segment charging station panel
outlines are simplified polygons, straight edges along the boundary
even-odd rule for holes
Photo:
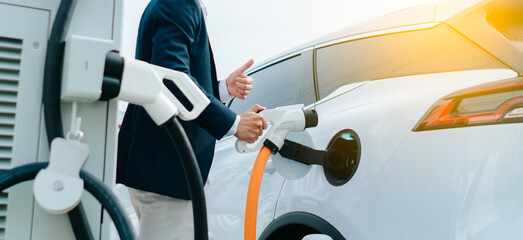
[[[61,0],[0,0],[0,66],[0,172],[25,164],[39,162],[47,162],[49,158],[49,144],[47,140],[42,104],[43,90],[43,79],[47,42]],[[74,239],[74,235],[66,214],[54,215],[46,212],[34,201],[31,181],[16,185],[0,195],[0,240],[7,239],[28,240],[32,239],[45,240],[65,240]],[[82,141],[90,146],[89,158],[83,169],[105,182],[110,187],[115,181],[117,119],[117,102],[79,103],[77,116],[82,118],[82,130],[85,135]],[[77,2],[67,36],[75,35],[108,40],[114,43],[113,49],[118,50],[120,46],[120,36],[123,0],[91,0]],[[95,239],[110,239],[112,223],[108,214],[104,213],[99,203],[88,193],[84,191],[82,201],[93,235]],[[62,102],[62,116],[65,134],[69,131],[72,103]]]
[[[40,129],[43,80],[43,63],[45,59],[49,19],[49,12],[44,10],[23,7],[0,3],[0,20],[3,24],[0,28],[0,168],[3,172],[13,167],[38,161],[38,142]],[[34,203],[32,193],[32,184],[28,182],[13,187],[0,196],[0,239],[30,239]]]

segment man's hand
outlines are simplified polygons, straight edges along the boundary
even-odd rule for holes
[[[258,138],[258,137],[262,135],[264,129],[267,129],[267,124],[262,115],[257,113],[258,112],[266,109],[266,108],[255,104],[252,108],[240,115],[240,121],[238,125],[236,134],[234,135],[239,139],[251,143],[255,142]]]
[[[230,74],[226,81],[227,90],[230,96],[242,99],[245,99],[250,92],[253,87],[252,86],[253,79],[243,73],[254,64],[254,60],[251,59],[242,66]]]

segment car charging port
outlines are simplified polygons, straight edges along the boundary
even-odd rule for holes
[[[347,129],[339,132],[332,138],[327,147],[326,151],[314,149],[299,143],[286,139],[283,146],[279,152],[284,159],[288,159],[308,165],[322,165],[326,179],[332,186],[340,186],[345,184],[354,176],[359,164],[361,153],[361,143],[357,134],[352,130]],[[296,165],[284,165],[282,160],[276,156],[272,156],[276,163],[281,162],[277,165],[285,166],[286,170],[278,169],[282,175],[288,177],[288,173],[292,167],[296,168]],[[291,178],[295,175],[303,176],[295,171],[294,174],[290,174]],[[301,170],[309,170],[301,168]]]
[[[332,139],[328,146],[325,154],[323,167],[326,178],[329,183],[334,186],[340,186],[346,183],[354,176],[359,164],[361,153],[361,144],[358,135],[352,130],[343,130],[336,134]]]

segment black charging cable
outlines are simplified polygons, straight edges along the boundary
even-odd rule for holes
[[[197,160],[189,140],[180,122],[176,117],[173,117],[162,125],[167,131],[176,148],[178,149],[181,155],[182,165],[186,174],[187,180],[189,186],[192,203],[194,227],[194,236],[196,240],[208,240],[208,233],[207,216],[203,181]]]
[[[81,170],[80,172],[80,176],[84,181],[84,189],[86,190],[101,203],[102,207],[107,211],[113,221],[119,235],[120,239],[133,240],[137,239],[132,229],[132,227],[128,219],[124,213],[125,212],[112,192],[104,183],[92,175],[85,171]],[[34,163],[17,167],[2,173],[0,176],[0,192],[17,184],[34,179],[39,171],[47,167],[49,163]]]

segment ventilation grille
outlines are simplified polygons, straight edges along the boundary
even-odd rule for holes
[[[22,44],[22,40],[0,37],[0,173],[11,168],[11,162],[13,150],[13,143],[15,124],[15,118],[17,102],[18,88],[18,84],[20,79]],[[7,209],[8,197],[7,193],[0,193],[0,239],[5,239]]]

